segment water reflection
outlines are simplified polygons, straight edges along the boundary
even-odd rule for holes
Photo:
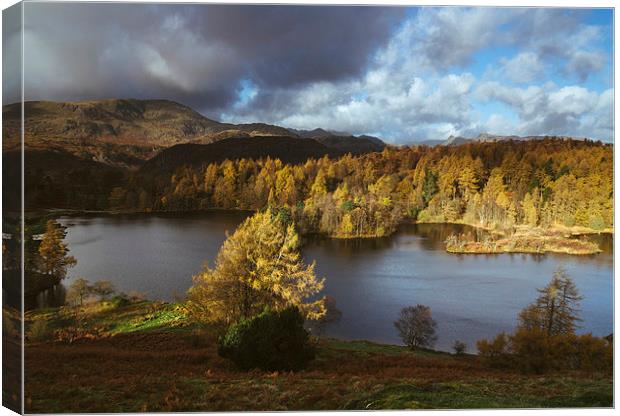
[[[50,288],[42,292],[35,296],[27,296],[25,299],[25,306],[27,310],[38,308],[55,307],[61,306],[65,304],[66,296],[66,287],[61,283]]]

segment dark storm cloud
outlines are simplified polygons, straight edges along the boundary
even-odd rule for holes
[[[363,73],[372,54],[385,43],[404,16],[404,9],[380,7],[233,6],[221,5],[163,5],[26,3],[25,15],[26,98],[33,99],[77,100],[111,97],[170,98],[207,112],[226,108],[237,100],[241,80],[248,79],[260,88],[302,86],[310,82],[345,80]]]
[[[198,27],[205,40],[220,39],[235,48],[249,62],[256,81],[269,85],[284,86],[319,80],[333,81],[361,73],[365,68],[369,55],[385,42],[398,21],[404,17],[404,10],[400,8],[356,7],[328,7],[288,6],[284,7],[248,6],[243,7],[215,6],[191,17],[190,23]]]
[[[165,98],[184,103],[212,118],[233,122],[261,121],[300,129],[324,128],[378,136],[401,143],[417,139],[434,139],[486,131],[505,134],[567,134],[613,140],[612,11],[595,13],[584,9],[461,7],[375,7],[145,4],[105,3],[25,3],[25,99],[80,100],[107,98]],[[19,100],[17,61],[5,58],[4,103]],[[19,24],[11,26],[5,11],[3,56],[18,56],[20,48]]]

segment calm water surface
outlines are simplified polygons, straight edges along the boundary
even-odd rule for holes
[[[546,285],[557,266],[563,266],[575,281],[584,299],[581,305],[583,322],[581,332],[591,332],[596,335],[608,335],[613,329],[613,245],[611,236],[598,237],[605,252],[591,256],[502,254],[498,255],[455,255],[444,252],[443,242],[450,233],[465,231],[463,226],[440,224],[403,225],[398,233],[388,238],[368,240],[311,239],[303,248],[306,261],[316,261],[316,273],[325,279],[324,294],[334,296],[343,319],[324,330],[327,335],[348,339],[364,339],[389,343],[401,343],[392,324],[402,307],[421,303],[431,307],[438,326],[438,349],[448,350],[456,338],[465,342],[474,351],[475,340],[514,329],[518,312],[537,297],[536,288]],[[140,215],[85,217],[64,217],[59,221],[68,227],[67,241],[72,255],[78,259],[77,266],[70,270],[68,284],[78,275],[93,281],[103,279],[112,280],[119,290],[143,292],[151,299],[173,300],[177,296],[182,296],[191,285],[191,276],[200,271],[204,261],[213,262],[227,232],[232,232],[247,214],[238,212],[211,212],[179,216]]]

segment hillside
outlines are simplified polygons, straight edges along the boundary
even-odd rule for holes
[[[210,142],[212,135],[229,130],[243,131],[249,134],[290,135],[289,130],[276,126],[259,123],[238,125],[222,123],[209,119],[188,107],[172,101],[164,100],[111,99],[97,101],[67,102],[33,101],[25,103],[25,119],[27,139],[40,140],[59,138],[77,142],[88,139],[121,144],[167,146],[194,140]],[[19,103],[4,106],[5,134],[9,141],[16,139],[19,125]]]
[[[181,143],[209,143],[233,135],[290,135],[289,131],[281,127],[258,123],[237,125],[222,123],[209,119],[188,107],[171,101],[164,100],[109,99],[96,101],[70,102],[32,101],[25,103],[25,138],[27,149],[61,149],[80,157],[122,167],[134,167],[155,154],[158,150]],[[19,146],[20,103],[3,106],[3,122],[4,150]]]
[[[456,355],[426,350],[412,351],[400,346],[377,344],[365,341],[345,341],[316,337],[317,358],[304,371],[275,373],[256,370],[249,372],[239,370],[230,362],[218,356],[216,343],[217,333],[211,329],[199,330],[188,323],[182,305],[157,302],[139,302],[117,307],[111,303],[89,307],[84,317],[84,336],[70,344],[57,340],[50,334],[43,340],[26,339],[26,411],[31,413],[94,412],[202,411],[321,410],[438,409],[577,407],[608,407],[613,405],[613,382],[611,371],[588,372],[572,370],[536,375],[509,369],[491,368],[475,355]],[[49,330],[57,330],[57,336],[69,333],[70,321],[58,308],[28,312],[26,316],[27,331],[35,320],[45,321]],[[6,343],[7,351],[14,345]]]
[[[328,131],[321,128],[311,130],[307,130],[287,129],[299,137],[313,139],[326,146],[340,150],[345,153],[350,153],[354,155],[381,151],[387,146],[382,140],[376,137],[364,135],[356,136],[346,132],[334,131]]]
[[[112,166],[135,169],[164,149],[178,144],[195,143],[206,144],[230,138],[248,138],[258,136],[301,138],[317,138],[329,147],[346,152],[358,154],[382,150],[386,145],[378,138],[362,136],[358,138],[343,133],[344,137],[338,137],[335,133],[317,129],[305,134],[296,134],[294,130],[263,123],[237,124],[222,123],[205,117],[187,106],[167,100],[108,99],[95,101],[71,102],[32,101],[25,103],[25,140],[27,149],[65,151],[78,157]],[[20,118],[20,102],[3,106],[3,150],[15,149],[19,146]]]
[[[354,155],[358,155],[368,153],[381,151],[387,146],[379,140],[379,143],[368,137],[361,136],[357,137],[353,136],[324,136],[313,138],[318,142],[328,147],[340,150],[344,153],[350,153]]]
[[[309,159],[317,159],[326,155],[334,157],[344,154],[335,149],[326,146],[312,139],[270,136],[257,136],[250,138],[228,138],[209,144],[184,144],[176,145],[162,151],[143,165],[140,169],[139,174],[163,174],[172,172],[181,165],[187,165],[198,167],[212,163],[226,160],[251,159],[255,160],[268,157],[280,159],[283,163],[295,164],[304,162]]]
[[[125,184],[125,173],[122,169],[92,160],[83,159],[62,150],[36,150],[25,150],[24,157],[27,168],[24,172],[25,196],[25,203],[28,210],[43,208],[105,209],[108,203],[108,197],[113,188]],[[3,206],[5,210],[17,211],[21,208],[20,187],[15,185],[20,183],[21,169],[20,171],[21,152],[16,150],[3,152],[3,183],[8,186],[3,186]]]

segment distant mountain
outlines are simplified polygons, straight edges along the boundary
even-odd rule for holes
[[[430,140],[425,140],[418,142],[412,143],[415,145],[424,145],[432,147],[434,146],[443,144],[445,141],[446,140],[432,139],[428,139]]]
[[[381,151],[387,146],[382,142],[379,144],[369,138],[363,137],[357,137],[351,136],[347,137],[341,136],[329,136],[325,137],[317,137],[312,139],[328,147],[342,151],[344,153],[350,153],[354,155]]]
[[[541,140],[549,138],[564,140],[585,140],[585,138],[579,138],[568,136],[551,136],[547,135],[543,136],[528,136],[506,135],[507,136],[485,133],[481,133],[476,137],[472,138],[468,138],[460,136],[450,136],[444,141],[436,144],[447,146],[456,146],[472,142],[488,142],[511,141],[509,140],[518,141]]]
[[[322,137],[341,136],[347,137],[352,135],[351,133],[329,130],[325,130],[321,128],[317,128],[312,130],[302,130],[290,128],[288,130],[295,135],[302,138],[312,138],[314,139]]]
[[[70,102],[32,101],[25,103],[25,146],[30,149],[61,149],[80,157],[123,167],[137,166],[163,148],[182,143],[208,143],[233,136],[278,135],[291,136],[286,128],[261,123],[236,125],[218,122],[207,118],[188,107],[172,101],[164,100],[111,99],[98,101]],[[3,149],[10,149],[19,146],[20,112],[20,103],[3,106]]]
[[[164,149],[180,144],[206,144],[233,138],[238,139],[259,136],[298,138],[312,138],[335,150],[357,154],[381,150],[386,146],[380,139],[368,136],[353,137],[349,134],[318,129],[310,131],[294,130],[264,123],[236,124],[222,123],[205,117],[187,106],[168,100],[107,99],[94,101],[72,102],[31,101],[25,103],[25,136],[26,148],[30,150],[63,151],[83,159],[118,167],[135,169]],[[3,149],[7,151],[18,149],[20,142],[20,103],[3,106]]]
[[[361,139],[366,139],[381,147],[382,149],[386,147],[387,146],[385,142],[381,139],[377,137],[366,135],[361,135],[357,137]]]
[[[449,146],[456,146],[467,143],[468,142],[472,140],[464,137],[451,135],[440,145]]]
[[[249,159],[257,159],[269,157],[279,159],[283,162],[293,164],[305,162],[309,158],[318,159],[326,155],[334,157],[341,156],[343,152],[326,146],[313,139],[306,139],[294,137],[257,136],[250,138],[230,138],[207,144],[182,144],[176,145],[162,151],[143,165],[139,170],[140,174],[159,174],[171,172],[183,165],[198,166],[206,165],[211,163],[244,158]]]
[[[218,122],[207,118],[188,107],[172,101],[164,100],[111,99],[98,101],[68,102],[32,101],[25,103],[25,112],[26,134],[35,140],[43,136],[79,140],[85,139],[107,141],[118,144],[129,144],[167,146],[190,140],[201,140],[209,142],[213,134],[231,130],[243,131],[252,135],[290,135],[289,131],[282,127],[260,123],[236,125]],[[12,139],[19,131],[19,103],[3,106],[3,117],[7,126],[7,138]]]
[[[382,151],[387,146],[382,140],[376,137],[365,135],[355,136],[349,133],[345,132],[326,130],[320,128],[312,130],[305,130],[289,129],[289,131],[301,138],[308,138],[313,139],[327,146],[343,151],[344,153],[359,154]]]

